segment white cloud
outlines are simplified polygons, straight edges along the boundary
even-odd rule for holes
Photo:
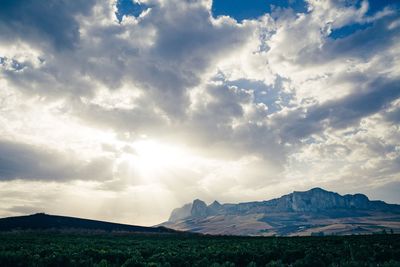
[[[168,217],[170,209],[194,198],[217,199],[230,202],[267,199],[294,190],[306,189],[312,186],[325,186],[340,192],[371,191],[399,181],[399,53],[398,14],[388,8],[371,16],[367,14],[367,1],[358,7],[344,5],[341,1],[309,1],[310,11],[302,14],[279,9],[256,20],[247,20],[240,24],[226,16],[212,18],[210,13],[211,1],[146,1],[151,7],[137,19],[126,15],[119,24],[114,13],[116,8],[113,1],[88,2],[81,7],[77,3],[58,6],[61,29],[39,21],[37,16],[54,15],[50,6],[34,5],[25,8],[26,17],[19,21],[11,14],[18,4],[11,5],[10,21],[0,20],[0,33],[7,37],[0,39],[0,167],[2,193],[0,210],[4,215],[27,211],[39,206],[49,212],[119,220],[124,222],[154,224]],[[333,39],[330,33],[352,23],[368,26],[343,38]],[[74,211],[75,202],[62,205],[59,212],[52,203],[63,203],[81,197],[89,204]],[[148,196],[157,194],[156,209],[150,210]],[[43,188],[37,193],[31,191],[32,184]],[[140,142],[145,142],[146,153],[140,152]],[[56,191],[59,195],[46,193],[46,187]]]

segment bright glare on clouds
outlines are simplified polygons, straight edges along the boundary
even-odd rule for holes
[[[165,144],[150,140],[135,141],[132,146],[134,150],[134,155],[130,157],[131,164],[133,164],[135,168],[139,169],[143,176],[162,176],[162,172],[171,169],[184,165],[189,165],[191,160],[192,155],[188,151],[184,151],[183,149],[171,144]]]
[[[52,4],[35,3],[21,8],[25,1],[2,1],[0,13],[0,216],[18,215],[40,211],[136,224],[154,225],[167,219],[171,210],[196,198],[232,202],[270,199],[295,190],[303,190],[317,186],[344,193],[362,192],[389,202],[400,202],[399,196],[393,188],[400,189],[400,71],[400,30],[399,4],[395,2],[378,8],[366,1],[343,1],[339,0],[305,1],[305,10],[293,10],[291,6],[273,8],[262,16],[236,20],[232,10],[215,17],[211,11],[213,1],[150,0],[141,2],[145,7],[141,14],[127,14],[114,0],[69,2],[52,0]]]

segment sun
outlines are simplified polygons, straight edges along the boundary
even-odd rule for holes
[[[153,181],[159,179],[169,172],[180,169],[187,165],[189,161],[193,159],[192,155],[187,149],[182,146],[159,142],[158,140],[144,140],[135,141],[131,144],[132,152],[124,154],[122,157],[128,161],[135,173],[146,179],[148,181]]]

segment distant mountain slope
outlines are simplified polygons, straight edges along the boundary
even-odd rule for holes
[[[309,235],[313,233],[340,234],[370,233],[384,230],[391,231],[400,231],[400,205],[388,204],[382,201],[371,201],[364,194],[342,195],[319,188],[315,188],[304,192],[294,192],[276,199],[265,201],[234,204],[221,204],[216,201],[207,206],[204,202],[198,199],[172,211],[169,221],[160,225],[175,229],[212,234],[261,235]]]
[[[58,230],[65,229],[73,229],[89,231],[98,231],[96,230],[111,232],[119,231],[128,232],[153,233],[166,233],[177,232],[173,230],[163,227],[147,227],[115,223],[93,220],[62,216],[50,215],[42,213],[35,214],[26,216],[10,217],[0,219],[0,231],[21,230],[35,230],[58,229]]]

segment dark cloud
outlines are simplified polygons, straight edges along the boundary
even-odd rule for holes
[[[85,123],[90,124],[96,127],[106,129],[111,128],[120,132],[128,132],[140,134],[141,133],[158,131],[167,127],[167,119],[161,115],[163,114],[157,114],[155,110],[155,106],[151,104],[151,99],[147,104],[143,103],[142,104],[136,103],[139,107],[125,108],[107,108],[100,105],[92,104],[85,104],[81,102],[74,102],[71,111],[73,115],[78,117]]]
[[[231,54],[237,46],[244,44],[251,35],[251,25],[241,26],[228,19],[222,19],[218,22],[213,22],[207,8],[198,2],[167,1],[163,3],[154,4],[146,15],[134,24],[124,21],[120,24],[116,21],[104,25],[95,23],[99,15],[107,16],[110,8],[106,3],[98,3],[97,14],[91,17],[85,10],[90,10],[90,3],[85,3],[81,10],[76,8],[80,2],[57,2],[57,4],[47,4],[43,11],[29,10],[40,17],[46,17],[39,12],[57,13],[60,8],[65,12],[66,25],[73,28],[64,28],[48,21],[31,23],[17,20],[16,14],[10,14],[22,30],[8,33],[9,38],[19,38],[20,32],[31,32],[32,38],[29,43],[49,42],[41,39],[42,35],[49,35],[58,46],[63,43],[73,50],[67,51],[44,52],[43,59],[45,63],[38,67],[30,67],[21,72],[8,70],[3,72],[7,80],[26,93],[43,95],[50,98],[65,97],[91,96],[99,84],[111,90],[119,89],[126,81],[141,88],[151,101],[172,118],[181,118],[185,116],[186,109],[190,104],[188,90],[200,84],[201,78],[211,65],[222,57]],[[85,21],[85,29],[74,18],[78,11],[85,15],[80,22]],[[60,27],[60,32],[54,33],[45,27]],[[79,26],[85,34],[85,38],[79,39]],[[36,15],[29,15],[26,20],[36,21]],[[5,29],[11,29],[10,22],[3,22]],[[63,32],[73,33],[73,37],[63,36]],[[15,9],[14,5],[9,4],[10,8]],[[59,16],[64,19],[64,12]],[[30,30],[34,26],[36,31]]]
[[[400,123],[400,108],[396,108],[396,109],[389,111],[385,112],[384,115],[385,119],[393,123]]]
[[[13,1],[15,0],[5,0],[1,2],[0,17],[0,34],[2,37],[0,42],[7,42],[12,43],[16,41],[21,40],[28,42],[34,46],[41,46],[49,41],[55,49],[69,49],[75,47],[79,41],[79,24],[75,18],[78,15],[87,15],[90,11],[95,1],[91,0],[76,1],[60,0],[39,1],[25,0]]]
[[[85,161],[79,160],[72,156],[55,151],[48,150],[32,145],[1,140],[0,143],[0,180],[4,181],[17,179],[36,180],[59,181],[62,182],[79,179],[88,180],[106,180],[112,178],[112,167],[108,159],[99,157],[89,161]]]
[[[379,78],[374,81],[359,85],[358,91],[337,100],[332,100],[311,106],[306,109],[300,109],[294,110],[284,115],[278,115],[275,122],[278,127],[280,126],[282,135],[285,139],[294,141],[300,139],[305,138],[314,133],[318,133],[328,128],[333,128],[338,129],[357,125],[362,118],[369,116],[387,108],[390,103],[400,97],[400,80],[392,80]]]
[[[354,32],[341,38],[324,37],[323,45],[317,46],[310,46],[300,50],[296,57],[297,58],[296,63],[303,66],[308,65],[329,64],[329,62],[341,59],[356,59],[364,61],[368,61],[373,57],[380,55],[382,51],[389,49],[399,41],[400,28],[395,25],[400,17],[398,10],[391,10],[389,13],[381,17],[374,19],[364,17],[364,22],[360,24],[354,24],[354,22],[349,22],[346,26],[354,28]],[[326,27],[331,22],[327,22]],[[337,28],[332,31],[335,32]]]
[[[215,62],[223,56],[231,53],[236,47],[245,43],[250,36],[249,27],[241,27],[229,20],[222,20],[217,25],[211,21],[210,12],[203,6],[196,2],[183,4],[179,1],[165,1],[162,6],[154,6],[149,15],[145,17],[141,23],[145,26],[155,27],[157,33],[153,44],[145,54],[145,60],[140,59],[140,65],[130,62],[128,73],[132,73],[133,81],[138,82],[148,89],[151,96],[162,109],[174,116],[181,117],[185,112],[185,108],[190,104],[187,94],[187,90],[199,84],[203,73]]]
[[[394,44],[399,41],[400,28],[398,27],[390,28],[389,25],[399,19],[400,15],[395,13],[384,17],[374,22],[372,26],[357,31],[353,34],[345,38],[333,40],[329,39],[322,48],[322,52],[332,59],[339,57],[357,57],[365,60],[390,47]],[[311,60],[315,60],[314,56]]]
[[[310,113],[310,117],[318,117],[328,111],[327,117],[329,117],[329,126],[336,128],[343,128],[356,123],[362,118],[378,112],[386,108],[394,100],[398,99],[400,96],[400,80],[394,80],[378,79],[367,84],[365,89],[360,87],[361,92],[357,92],[351,95],[346,97],[341,101],[335,101],[329,102],[318,108]]]

